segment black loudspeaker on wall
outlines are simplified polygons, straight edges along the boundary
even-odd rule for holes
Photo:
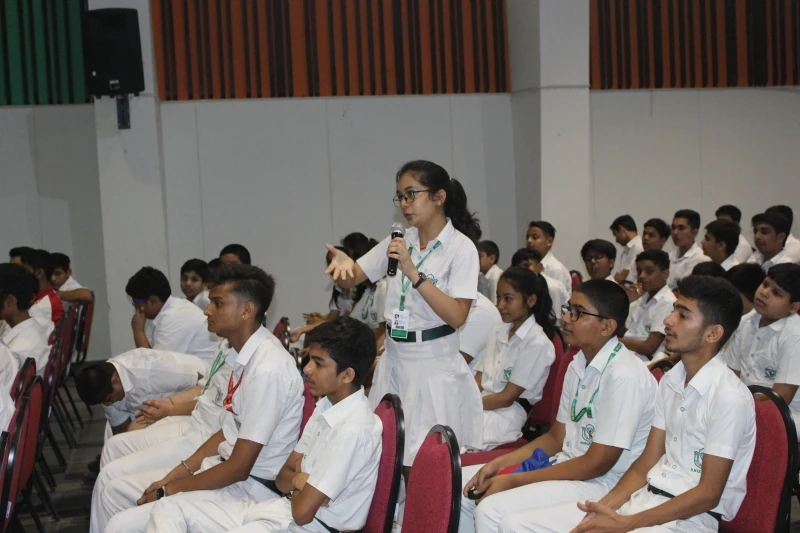
[[[85,31],[85,55],[89,92],[96,97],[129,94],[137,95],[145,89],[138,15],[137,9],[117,8],[87,10],[84,27]]]

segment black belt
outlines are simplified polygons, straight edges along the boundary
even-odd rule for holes
[[[656,495],[659,495],[671,499],[673,499],[675,496],[667,492],[657,488],[653,486],[648,483],[648,491]],[[706,513],[718,521],[722,521],[722,517],[720,513],[716,513],[711,511],[707,511]]]
[[[420,331],[422,342],[425,342],[437,339],[453,334],[456,330],[452,327],[446,324],[435,328]],[[417,331],[408,331],[406,339],[391,337],[391,327],[388,323],[386,327],[388,336],[392,338],[396,342],[400,342],[415,343],[417,340]]]
[[[527,414],[531,414],[530,413],[532,409],[532,406],[528,400],[522,398],[518,398],[515,402],[521,405]]]
[[[257,477],[258,476],[249,475],[250,478],[257,482],[261,484],[276,494],[282,496],[283,494],[278,488],[275,480],[271,480]],[[222,463],[226,460],[224,458],[220,458]]]
[[[321,524],[329,533],[341,533],[340,530],[335,529],[329,526],[321,520],[315,516],[315,520]]]

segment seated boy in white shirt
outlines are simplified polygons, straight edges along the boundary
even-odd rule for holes
[[[81,286],[74,278],[72,274],[71,263],[70,257],[62,253],[51,253],[50,258],[53,268],[50,283],[60,299],[66,302],[89,301],[93,301],[93,295],[91,291]]]
[[[790,228],[786,238],[784,249],[792,262],[800,264],[800,241],[791,232],[794,217],[792,208],[785,205],[776,205],[767,209],[766,212],[771,213],[778,213],[784,216],[787,220]]]
[[[716,219],[722,221],[732,222],[741,227],[741,220],[742,214],[740,209],[733,205],[728,204],[719,207],[715,213]],[[753,248],[747,238],[740,231],[738,242],[733,253],[734,260],[738,263],[742,263],[746,262],[753,252]]]
[[[339,318],[321,325],[307,334],[310,360],[303,370],[314,396],[321,397],[297,445],[281,469],[275,483],[285,497],[262,502],[220,503],[212,501],[199,502],[168,498],[160,500],[153,509],[147,531],[168,533],[175,532],[220,533],[247,525],[242,531],[285,532],[358,531],[364,526],[375,489],[381,452],[382,423],[372,410],[360,384],[375,358],[376,350],[373,333],[366,325],[351,318]]]
[[[654,250],[661,250],[671,235],[671,228],[666,222],[658,218],[653,218],[646,221],[643,227],[642,240],[642,245],[643,251]]]
[[[568,302],[570,293],[562,282],[547,275],[542,264],[542,256],[537,250],[529,248],[522,248],[516,252],[512,257],[511,266],[526,268],[537,274],[541,275],[547,283],[552,305],[552,312],[556,319],[557,326],[561,323],[561,307]]]
[[[601,239],[593,239],[585,243],[580,250],[580,254],[590,279],[597,280],[601,280],[606,279],[610,281],[616,281],[612,274],[616,260],[616,248],[611,242]]]
[[[675,304],[675,311],[666,319],[667,349],[681,355],[681,362],[665,375],[659,386],[652,428],[645,449],[610,493],[597,502],[579,502],[577,508],[568,504],[553,510],[549,517],[539,513],[527,532],[639,532],[710,533],[718,531],[720,520],[731,521],[737,513],[747,491],[746,478],[755,448],[755,413],[753,396],[725,365],[719,352],[736,327],[741,311],[738,293],[725,280],[691,275],[679,283],[680,296]]]
[[[222,266],[211,280],[210,304],[206,310],[211,330],[229,341],[233,363],[220,417],[220,428],[190,456],[171,469],[163,468],[113,479],[106,485],[96,512],[92,515],[91,532],[145,531],[155,501],[164,497],[216,502],[226,504],[238,501],[263,501],[280,496],[274,480],[297,442],[303,407],[303,383],[295,362],[276,337],[260,324],[274,296],[274,279],[256,266],[234,264]]]
[[[649,362],[659,350],[665,339],[663,321],[672,311],[675,296],[667,284],[670,273],[670,262],[668,254],[661,250],[651,250],[640,253],[636,260],[639,284],[635,289],[627,291],[630,297],[634,298],[626,324],[627,331],[621,341],[626,347],[637,354],[642,361]]]
[[[677,248],[670,253],[670,277],[668,283],[673,290],[679,280],[690,275],[694,266],[701,262],[710,261],[696,241],[701,221],[700,215],[696,211],[688,209],[681,209],[675,213],[672,223],[672,241]]]
[[[549,516],[551,506],[604,497],[644,448],[653,416],[656,382],[644,364],[620,343],[618,337],[627,317],[629,304],[625,291],[617,283],[604,280],[590,280],[580,285],[573,293],[564,311],[562,328],[566,342],[581,349],[568,368],[563,387],[556,421],[547,433],[521,448],[493,460],[485,465],[465,468],[461,476],[465,480],[459,532],[492,532],[504,530],[507,521],[526,522],[526,516],[539,510]],[[531,459],[536,449],[547,459],[537,468],[504,475],[497,475],[500,471]],[[478,497],[478,506],[472,499]]]
[[[720,220],[714,220],[705,227],[706,232],[702,244],[703,253],[715,263],[718,264],[726,271],[739,263],[735,257],[735,252],[738,245],[741,232],[740,228],[737,223]]]
[[[25,252],[21,259],[21,264],[34,274],[37,284],[37,292],[29,311],[32,317],[47,328],[48,334],[53,331],[64,315],[64,305],[49,282],[53,271],[53,265],[51,261],[51,255],[47,250],[39,249]]]
[[[527,248],[538,251],[542,256],[541,263],[546,274],[550,277],[556,279],[562,283],[567,291],[567,295],[571,294],[572,288],[571,275],[568,270],[551,252],[556,234],[556,230],[549,222],[543,221],[532,221],[529,226],[526,236],[526,242]]]
[[[149,348],[190,354],[198,357],[210,365],[216,354],[215,348],[220,339],[209,331],[206,318],[203,312],[192,302],[171,296],[171,288],[165,275],[157,269],[150,267],[144,267],[129,279],[125,289],[133,304],[135,311],[131,323],[135,343],[138,348]],[[146,320],[152,320],[152,339],[149,339],[145,329]]]
[[[37,293],[37,282],[33,275],[24,267],[20,264],[1,264],[0,272],[0,318],[6,323],[0,340],[15,356],[17,369],[23,364],[27,358],[32,358],[35,362],[37,375],[43,376],[45,368],[48,362],[51,349],[49,342],[50,329],[32,318],[29,311],[33,299]]]
[[[740,294],[743,305],[743,316],[753,310],[755,294],[767,275],[760,266],[752,263],[744,263],[731,268],[726,274],[726,279],[731,282]]]
[[[635,283],[637,276],[635,261],[638,254],[644,250],[642,238],[638,234],[636,223],[632,217],[626,214],[618,217],[614,220],[609,228],[614,236],[617,243],[623,247],[622,252],[617,263],[618,270],[614,276],[614,280],[622,285],[625,282]]]
[[[778,264],[769,269],[764,281],[755,294],[753,310],[743,318],[730,347],[726,352],[728,365],[742,380],[746,385],[760,385],[772,388],[782,397],[789,407],[796,424],[800,424],[800,397],[796,395],[800,381],[800,361],[797,356],[800,351],[800,300],[800,265],[790,264]]]
[[[210,293],[206,287],[206,281],[209,276],[209,268],[207,263],[200,259],[190,259],[183,264],[181,268],[181,273],[180,288],[187,300],[193,303],[204,312],[209,303],[208,295]]]
[[[489,282],[489,298],[493,303],[497,304],[497,286],[503,271],[497,264],[500,256],[499,247],[493,241],[486,240],[478,242],[476,246],[479,252],[480,264],[480,272],[486,277]]]
[[[761,265],[765,272],[777,264],[794,262],[785,249],[786,240],[791,230],[791,226],[788,220],[782,214],[775,212],[766,212],[752,216],[752,223],[756,250],[747,262]]]

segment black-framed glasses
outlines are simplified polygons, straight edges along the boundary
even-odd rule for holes
[[[588,312],[582,309],[565,304],[561,306],[562,317],[569,316],[571,322],[575,322],[579,320],[581,316],[585,315],[599,318],[604,319],[608,319],[610,318],[597,314]]]
[[[394,205],[397,207],[401,206],[402,200],[409,204],[413,203],[417,194],[427,192],[434,192],[430,190],[409,190],[404,193],[397,193],[393,198]]]

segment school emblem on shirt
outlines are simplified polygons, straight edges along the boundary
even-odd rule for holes
[[[214,404],[221,407],[222,406],[223,398],[223,394],[221,389],[217,388],[216,389],[217,391],[214,400]]]
[[[434,286],[437,286],[438,281],[435,277],[431,275],[427,275],[427,278],[430,283]]]
[[[704,447],[694,452],[694,464],[696,468],[691,470],[696,473],[701,473],[702,469],[702,463],[704,455]]]
[[[649,335],[651,330],[651,326],[647,325],[649,326],[645,326],[645,332],[648,336]]]
[[[593,437],[595,429],[594,425],[590,424],[581,427],[581,444],[591,445],[593,442]]]
[[[512,372],[512,367],[510,367],[505,369],[504,368],[502,382],[506,384],[509,380]]]
[[[776,379],[777,371],[777,369],[770,367],[766,367],[764,371],[764,378],[773,381]]]
[[[238,433],[238,431],[240,431],[241,426],[241,422],[235,418],[234,419],[235,425]]]

